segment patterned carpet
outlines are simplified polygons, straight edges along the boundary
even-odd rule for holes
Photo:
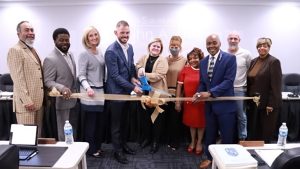
[[[200,161],[204,157],[189,153],[186,150],[186,146],[182,145],[180,148],[175,151],[172,150],[165,145],[161,145],[159,151],[155,154],[149,154],[150,147],[149,146],[143,149],[140,148],[138,144],[134,143],[129,143],[130,147],[137,151],[137,155],[127,155],[127,157],[130,162],[129,164],[121,164],[116,161],[113,157],[113,153],[111,144],[103,144],[103,149],[105,152],[105,158],[96,158],[87,156],[87,165],[88,169],[198,169]]]

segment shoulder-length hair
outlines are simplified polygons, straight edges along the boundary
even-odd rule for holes
[[[99,45],[100,41],[100,35],[98,30],[93,26],[90,26],[86,28],[83,34],[82,41],[83,46],[87,49],[91,48],[92,47],[89,43],[88,38],[88,34],[93,30],[95,30],[97,32],[99,39],[99,40],[97,44],[97,46]]]

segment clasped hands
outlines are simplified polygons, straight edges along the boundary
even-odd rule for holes
[[[34,103],[29,103],[31,104],[28,104],[24,106],[27,111],[31,112],[35,112],[36,111],[36,107],[35,107]]]

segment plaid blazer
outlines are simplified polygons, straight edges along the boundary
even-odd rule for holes
[[[27,46],[23,42],[19,41],[16,45],[9,49],[7,60],[8,66],[12,79],[14,83],[13,90],[13,111],[18,113],[27,112],[24,105],[35,103],[34,104],[38,110],[42,107],[44,95],[43,83],[42,70],[41,66],[39,62],[35,57]]]

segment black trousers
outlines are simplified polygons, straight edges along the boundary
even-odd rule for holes
[[[108,118],[105,111],[100,112],[92,111],[86,111],[82,113],[85,113],[85,124],[84,128],[85,132],[84,140],[89,143],[89,149],[86,153],[90,155],[96,152],[97,150],[101,149],[101,145],[104,141],[105,137],[106,125],[107,120],[108,122]]]
[[[276,141],[276,133],[278,133],[277,122],[278,115],[280,110],[275,108],[272,112],[268,113],[267,114],[266,109],[257,109],[257,107],[254,102],[249,104],[249,108],[247,112],[248,124],[248,139],[251,140],[263,140],[267,143],[271,142]]]
[[[154,124],[151,120],[151,116],[153,113],[155,109],[156,108],[147,108],[145,111],[146,115],[145,118],[146,116],[145,122],[143,126],[144,127],[143,131],[145,131],[145,139],[146,139],[153,142],[159,143],[161,140],[161,136],[163,132],[164,128],[165,115],[164,112],[159,114],[154,122]],[[161,108],[165,109],[164,106]]]
[[[124,101],[108,101],[107,104],[107,112],[110,113],[110,119],[111,125],[110,123],[111,131],[111,141],[115,152],[116,151],[121,151],[122,149],[123,144],[127,143],[126,142],[126,137],[125,132],[127,127],[126,126],[126,118],[124,118],[128,112],[128,103]]]
[[[180,136],[184,135],[183,134],[182,114],[181,112],[177,112],[175,109],[175,103],[173,102],[168,102],[168,104],[165,110],[165,114],[166,118],[165,122],[166,124],[167,142],[170,145],[176,147],[178,147],[181,140]]]

